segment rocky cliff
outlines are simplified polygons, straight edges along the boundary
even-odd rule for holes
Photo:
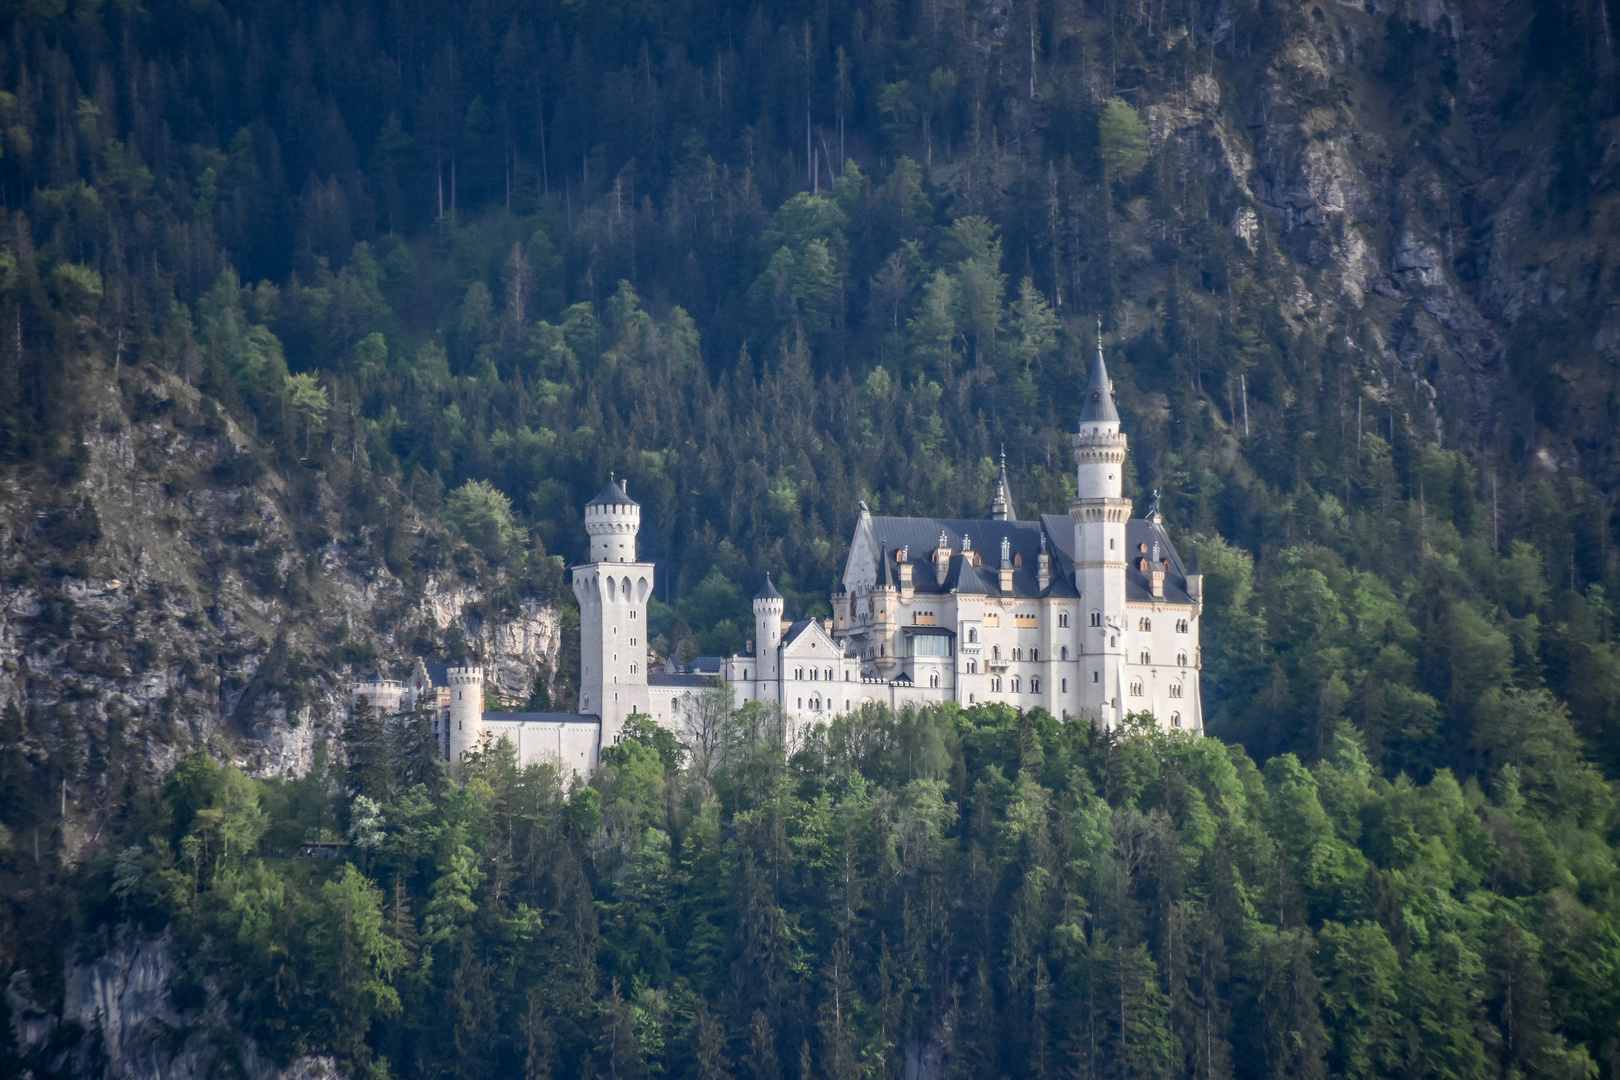
[[[0,502],[0,707],[16,730],[19,749],[36,768],[55,770],[69,854],[97,836],[122,784],[159,775],[182,754],[203,744],[255,774],[298,772],[308,764],[313,745],[341,728],[353,677],[376,670],[401,677],[414,655],[436,655],[450,643],[479,655],[494,671],[492,690],[510,707],[528,700],[539,672],[553,672],[560,635],[557,611],[483,568],[390,485],[353,462],[340,481],[349,498],[391,498],[400,508],[385,549],[380,530],[347,510],[327,472],[277,473],[264,447],[199,390],[154,368],[94,366],[81,384],[83,424],[72,459],[53,474],[11,472]]]
[[[1161,147],[1173,134],[1190,146],[1237,233],[1251,247],[1273,245],[1298,275],[1280,298],[1282,313],[1309,321],[1363,359],[1370,383],[1399,388],[1401,401],[1429,411],[1413,423],[1495,461],[1534,454],[1544,467],[1569,469],[1611,490],[1617,478],[1614,441],[1620,374],[1620,275],[1613,242],[1620,189],[1620,120],[1601,118],[1600,101],[1614,77],[1608,5],[1529,5],[1479,0],[1327,0],[1279,9],[1272,38],[1234,29],[1231,4],[1212,5],[1199,30],[1225,61],[1179,79],[1147,107],[1151,132]]]

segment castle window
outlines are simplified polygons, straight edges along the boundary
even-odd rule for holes
[[[819,674],[819,669],[810,669],[810,679],[813,681],[817,681]]]
[[[630,674],[637,674],[637,664],[634,662],[630,662]]]
[[[937,688],[940,684],[939,674],[933,674],[930,678],[930,687]]]
[[[977,643],[978,640],[977,635],[977,630],[974,628],[970,628],[968,632],[968,639],[970,643]]]
[[[1150,651],[1144,650],[1140,654],[1140,663],[1143,665],[1147,665],[1151,663]]]
[[[1176,632],[1181,633],[1187,633],[1189,630],[1189,622],[1185,619],[1180,619],[1176,621],[1175,628]]]
[[[1184,651],[1177,654],[1177,662],[1178,666],[1183,667],[1187,666],[1187,655]]]
[[[804,675],[804,668],[795,668],[795,679],[803,679]]]
[[[1058,614],[1058,624],[1060,628],[1067,628],[1069,625],[1069,613],[1065,611]]]
[[[743,680],[748,682],[749,678],[749,670],[745,668],[743,671]]]
[[[1181,728],[1181,714],[1178,712],[1173,712],[1171,716],[1171,726],[1174,728]]]
[[[991,654],[991,660],[999,660],[1000,656],[999,645],[992,645]]]
[[[1067,682],[1066,678],[1061,680],[1060,688],[1062,693],[1067,693]]]
[[[1040,679],[1037,677],[1032,677],[1030,684],[1030,692],[1033,694],[1040,694]]]
[[[825,669],[824,676],[827,681],[832,681],[834,677],[834,673],[832,669]]]
[[[991,684],[990,691],[999,693],[1001,690],[1001,680],[999,677],[995,677],[990,680]]]
[[[1011,652],[1011,659],[1014,661],[1018,661],[1022,659],[1022,650],[1018,648],[1014,648]]]
[[[1143,683],[1140,681],[1134,681],[1129,684],[1129,694],[1134,697],[1139,697],[1143,695]]]
[[[1115,647],[1117,643],[1117,638],[1113,635],[1109,635],[1109,647],[1111,648]]]
[[[803,697],[797,699],[797,706],[801,711],[803,708]]]
[[[1102,620],[1100,611],[1092,611],[1090,614],[1089,626],[1094,627],[1102,627]]]
[[[1060,659],[1066,661],[1069,659],[1069,651],[1067,646],[1062,646],[1060,649]]]
[[[851,681],[853,677],[852,672],[847,668],[844,673],[846,682]]]
[[[1171,684],[1168,689],[1170,698],[1181,698],[1183,695],[1183,689],[1182,684]]]
[[[1100,682],[1100,672],[1094,671],[1093,676],[1093,682],[1096,683]]]
[[[972,674],[976,673],[976,661],[972,660],[967,661],[966,669],[967,673]]]
[[[1029,659],[1033,662],[1037,662],[1039,658],[1039,653],[1038,649],[1032,648],[1029,651]]]
[[[1019,693],[1021,689],[1021,680],[1015,676],[1010,681],[1010,688],[1012,693]]]
[[[1139,620],[1139,631],[1151,631],[1151,620],[1145,617],[1140,619]]]

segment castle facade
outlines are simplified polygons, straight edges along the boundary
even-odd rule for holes
[[[779,707],[793,727],[802,729],[876,701],[892,707],[953,701],[965,706],[995,702],[1115,728],[1130,714],[1150,714],[1164,729],[1203,731],[1199,677],[1202,576],[1196,555],[1184,563],[1161,523],[1156,495],[1140,518],[1122,492],[1127,447],[1099,342],[1073,440],[1078,494],[1065,513],[1019,520],[1003,466],[985,519],[902,518],[873,515],[862,504],[842,577],[831,595],[832,619],[785,621],[785,601],[768,578],[753,601],[755,637],[743,654],[700,660],[694,672],[650,672],[645,628],[656,567],[638,557],[639,506],[613,481],[584,507],[591,561],[571,568],[571,580],[581,614],[581,674],[578,713],[502,713],[483,710],[483,673],[475,664],[438,668],[419,662],[410,685],[371,683],[356,689],[379,707],[406,707],[432,694],[445,755],[453,761],[488,737],[509,738],[522,761],[549,759],[570,771],[590,771],[632,714],[644,714],[680,734],[692,696],[717,683],[729,686],[734,703],[763,702]]]

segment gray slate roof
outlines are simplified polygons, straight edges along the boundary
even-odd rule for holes
[[[553,712],[485,712],[482,719],[487,723],[550,722],[559,723],[600,723],[599,717],[593,714],[580,714]]]
[[[627,505],[640,506],[634,500],[630,499],[619,482],[611,481],[591,500],[586,505]]]
[[[1074,528],[1068,515],[1044,514],[1039,521],[1007,521],[873,516],[870,520],[872,535],[883,556],[879,562],[878,585],[899,586],[893,553],[908,546],[913,586],[919,595],[965,594],[1000,597],[999,580],[1000,543],[1006,536],[1013,556],[1023,564],[1014,568],[1012,596],[1033,598],[1041,596],[1073,597]],[[1127,600],[1153,602],[1148,575],[1137,570],[1138,544],[1147,543],[1149,556],[1156,539],[1171,564],[1161,602],[1191,604],[1185,589],[1186,568],[1163,527],[1137,517],[1127,523]],[[954,554],[943,587],[937,584],[932,560],[941,530],[947,534]],[[1037,574],[1041,535],[1044,531],[1052,559],[1051,584],[1045,592],[1040,589]],[[961,549],[964,534],[983,562],[977,565],[964,558]]]
[[[695,673],[677,674],[662,674],[654,673],[648,675],[648,686],[703,688],[710,685],[710,676]]]
[[[1119,418],[1105,364],[1099,331],[1098,348],[1092,365],[1079,420],[1082,424],[1090,422],[1118,422]]]

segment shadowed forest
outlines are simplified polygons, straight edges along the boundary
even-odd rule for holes
[[[172,499],[193,490],[273,492],[291,508],[293,539],[244,571],[249,597],[300,605],[331,564],[417,589],[439,572],[475,576],[497,605],[554,601],[573,645],[565,566],[584,554],[581,507],[613,470],[643,507],[642,553],[659,564],[653,650],[681,661],[743,647],[752,591],[769,571],[795,617],[825,615],[861,499],[879,513],[984,516],[1003,447],[1020,517],[1064,510],[1074,490],[1068,438],[1099,325],[1130,443],[1126,494],[1161,493],[1166,526],[1206,572],[1202,679],[1210,738],[1199,743],[991,709],[848,717],[790,747],[769,716],[716,709],[705,733],[641,731],[586,785],[515,767],[500,748],[446,769],[426,761],[422,718],[351,717],[306,776],[255,780],[179,738],[136,741],[106,829],[70,853],[67,791],[121,752],[116,724],[90,749],[69,721],[83,698],[0,697],[0,968],[21,1001],[60,1002],[66,944],[88,955],[128,933],[169,934],[182,963],[171,992],[223,1076],[248,1036],[279,1063],[320,1052],[354,1076],[819,1080],[913,1076],[1605,1078],[1620,1065],[1620,901],[1615,893],[1620,676],[1612,392],[1599,376],[1614,278],[1594,263],[1573,291],[1545,284],[1502,325],[1453,321],[1442,284],[1484,295],[1486,217],[1456,211],[1440,266],[1393,216],[1363,221],[1383,268],[1357,285],[1349,235],[1298,202],[1287,161],[1336,191],[1366,181],[1379,204],[1496,197],[1465,175],[1488,129],[1542,177],[1519,218],[1553,246],[1604,231],[1620,85],[1607,1],[1510,6],[1487,43],[1476,8],[1254,0],[736,3],[33,2],[8,6],[0,72],[0,477],[19,516],[4,588],[65,587],[106,555],[87,476],[92,395],[110,394],[138,427],[174,420],[148,388],[169,381],[199,395],[195,437],[231,432],[235,457],[167,480]],[[278,668],[282,688],[467,647],[458,631],[386,650],[355,633]],[[100,638],[67,603],[19,614],[18,631],[88,657]],[[92,1075],[66,1031],[24,1063],[13,1034],[0,1035],[0,1061],[43,1077]],[[577,658],[566,648],[533,689],[534,708],[572,708]],[[302,839],[346,838],[346,861],[294,861]],[[1477,352],[1408,347],[1432,322]],[[1351,114],[1364,125],[1343,155],[1324,131]]]

